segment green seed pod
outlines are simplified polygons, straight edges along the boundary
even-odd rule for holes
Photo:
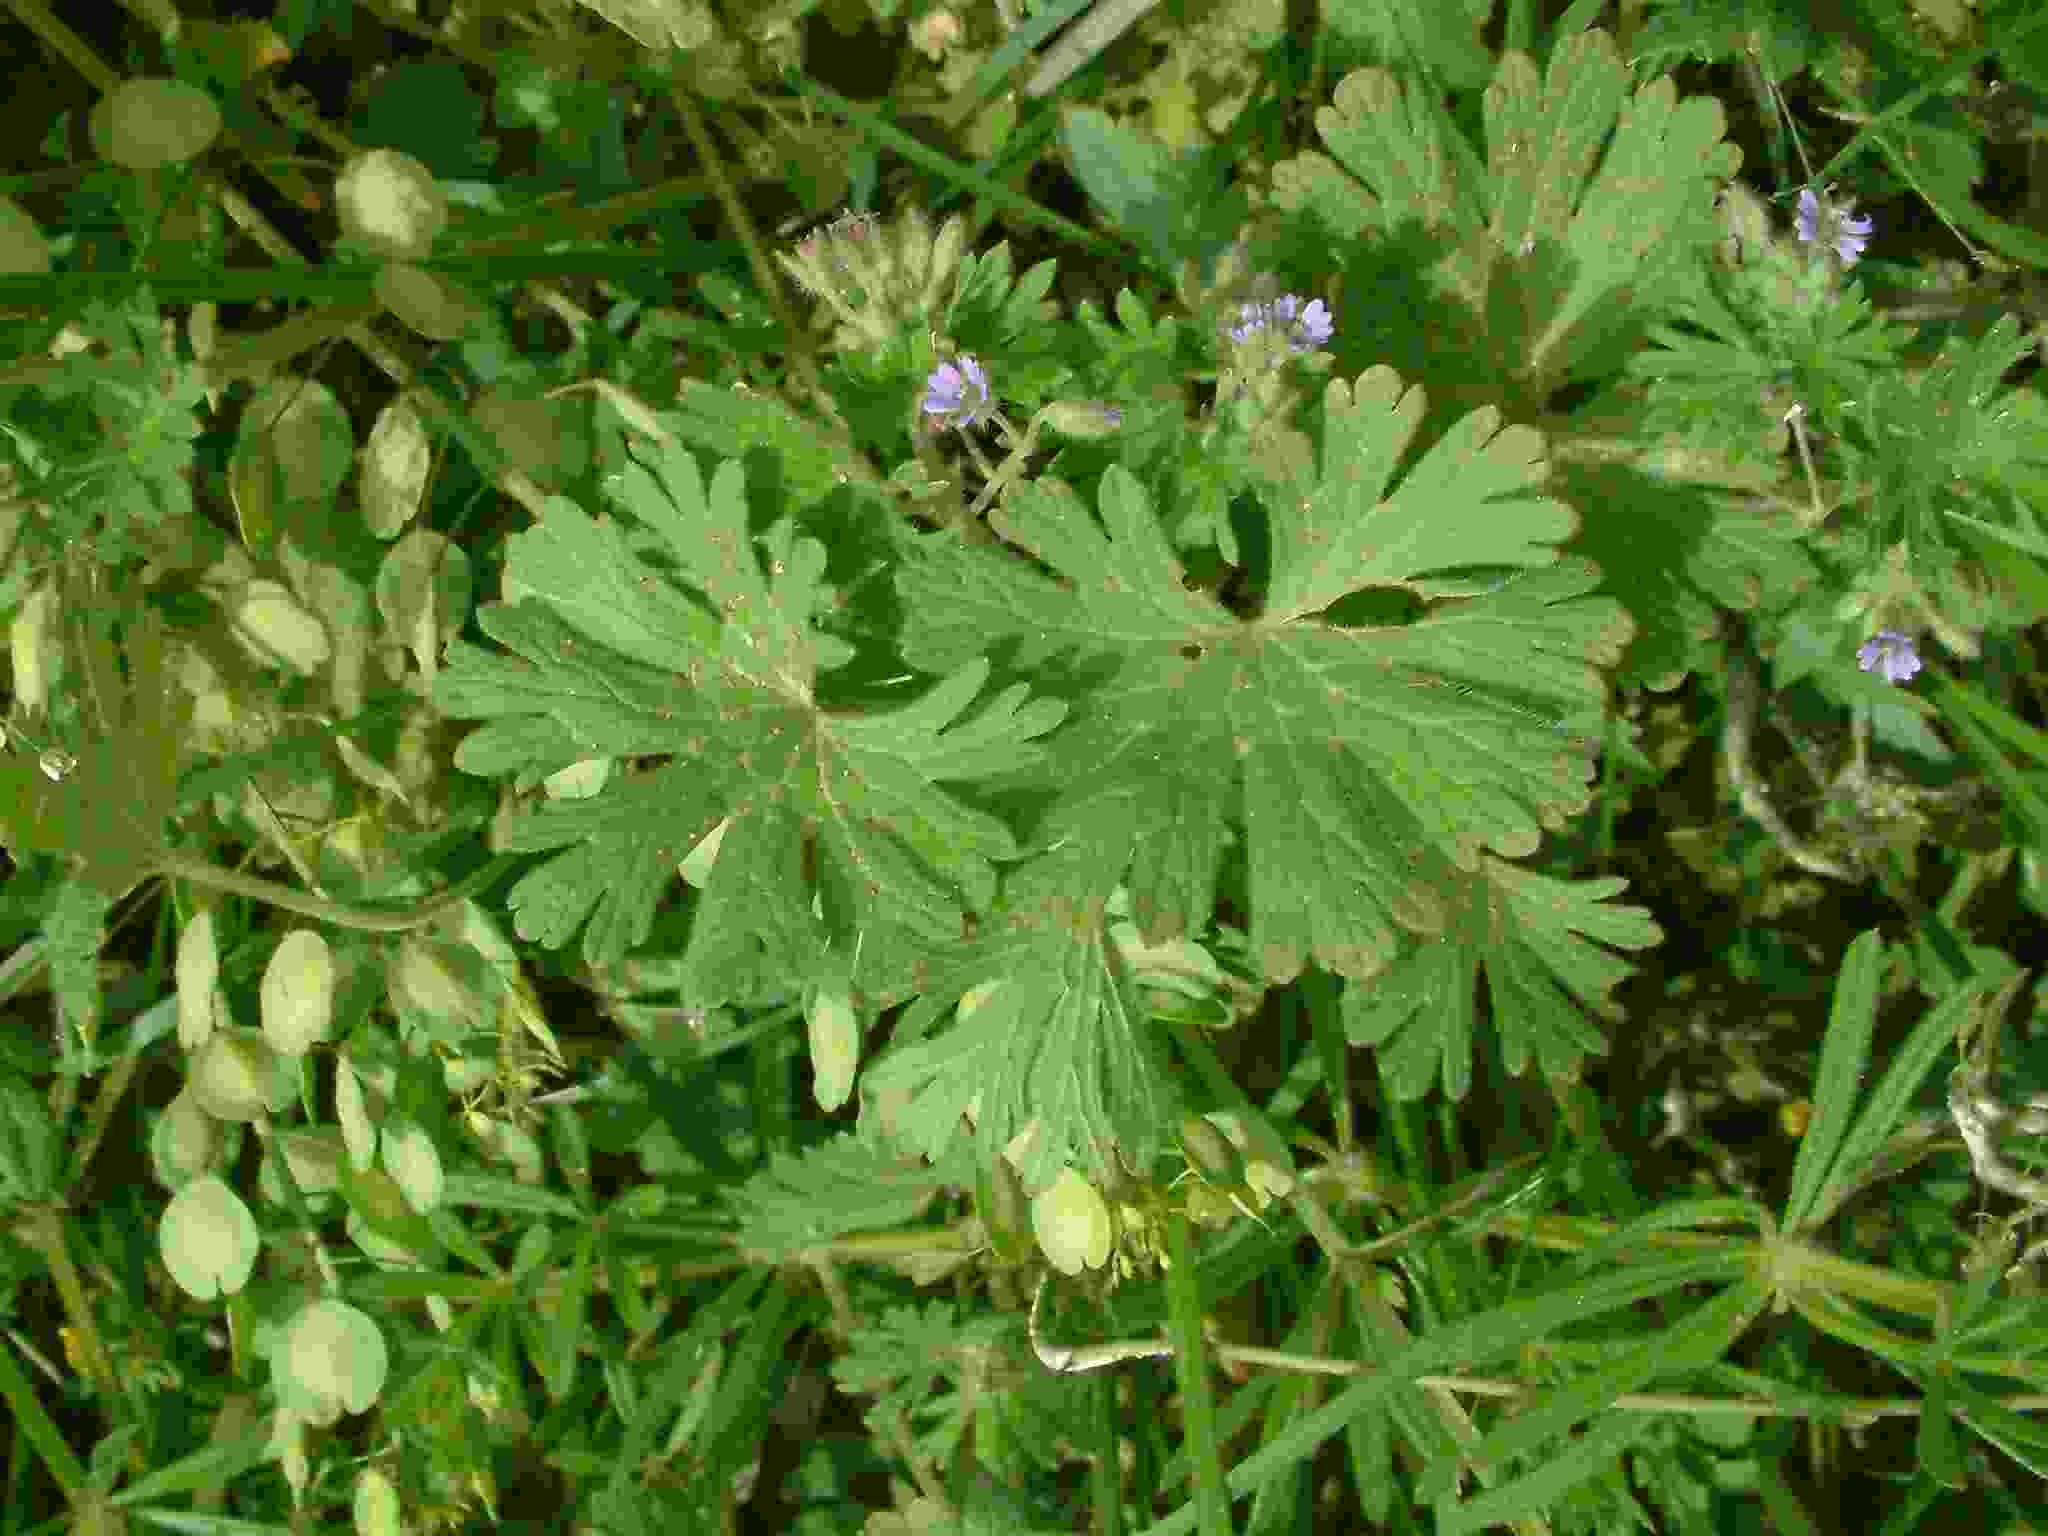
[[[343,231],[379,255],[407,261],[426,257],[447,222],[447,200],[430,170],[417,159],[398,151],[379,148],[355,156],[346,164],[334,187],[334,207]]]
[[[1185,1206],[1189,1219],[1197,1225],[1216,1230],[1227,1228],[1239,1213],[1228,1196],[1210,1184],[1192,1184],[1185,1187],[1187,1191]]]
[[[1032,1228],[1031,1206],[1020,1180],[1008,1160],[999,1157],[977,1177],[977,1209],[991,1245],[999,1262],[1020,1265],[1029,1257]]]
[[[254,1219],[241,1199],[216,1176],[206,1175],[187,1182],[168,1203],[159,1222],[159,1255],[179,1287],[199,1301],[238,1293],[246,1285],[262,1243]]]
[[[299,1055],[326,1038],[331,1021],[336,972],[330,948],[321,934],[301,927],[286,934],[273,953],[260,987],[261,1019],[264,1035],[273,1048],[285,1055]]]
[[[1054,1184],[1032,1201],[1032,1222],[1039,1244],[1049,1263],[1063,1274],[1076,1275],[1084,1268],[1099,1269],[1108,1261],[1112,1240],[1112,1227],[1109,1209],[1099,1193],[1071,1167],[1063,1169]]]
[[[860,1035],[859,1021],[848,992],[843,987],[829,986],[818,989],[807,1012],[808,1035],[814,1074],[814,1094],[819,1107],[829,1113],[841,1108],[851,1095],[859,1057]]]
[[[239,1028],[215,1031],[193,1055],[187,1086],[202,1110],[217,1120],[247,1122],[284,1109],[298,1093],[297,1059],[279,1055],[260,1033]]]
[[[352,1505],[353,1522],[357,1536],[402,1536],[403,1524],[399,1495],[388,1477],[375,1467],[367,1467],[359,1474]]]
[[[1126,1166],[1117,1150],[1113,1146],[1106,1155],[1103,1168],[1095,1180],[1106,1200],[1113,1205],[1129,1204],[1138,1198],[1140,1186]]]
[[[221,132],[224,118],[210,94],[182,80],[167,78],[140,78],[126,81],[102,97],[88,116],[88,129],[93,145],[103,157],[129,170],[147,171],[190,160],[203,153]]]
[[[283,1186],[276,1160],[283,1159],[302,1194],[316,1201],[333,1192],[339,1183],[339,1165],[346,1154],[341,1138],[332,1130],[278,1132],[270,1138],[259,1182],[265,1196],[277,1203],[284,1203]]]
[[[375,1320],[345,1302],[324,1297],[302,1308],[281,1330],[270,1354],[274,1383],[281,1403],[311,1426],[324,1427],[334,1423],[345,1413],[363,1413],[379,1398],[388,1374],[388,1349]]]
[[[1190,1166],[1207,1182],[1233,1188],[1245,1182],[1245,1162],[1222,1130],[1208,1120],[1191,1114],[1183,1117],[1180,1128],[1181,1146]]]
[[[1083,440],[1104,437],[1118,430],[1122,422],[1122,412],[1117,406],[1101,401],[1063,401],[1050,402],[1041,412],[1044,422],[1063,436]]]
[[[193,1051],[205,1044],[215,1024],[215,996],[218,983],[219,961],[213,914],[209,908],[195,912],[179,933],[176,966],[180,1044]]]
[[[1262,1115],[1243,1116],[1234,1111],[1213,1111],[1209,1118],[1243,1154],[1246,1168],[1245,1178],[1263,1197],[1284,1197],[1291,1192],[1294,1182],[1294,1166],[1288,1147]]]

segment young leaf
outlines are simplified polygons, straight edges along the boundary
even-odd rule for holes
[[[1062,115],[1061,134],[1074,174],[1093,201],[1141,247],[1159,272],[1176,272],[1185,260],[1205,271],[1244,217],[1244,191],[1229,184],[1223,159],[1212,149],[1178,148],[1151,140],[1125,124],[1091,108],[1076,108]]]

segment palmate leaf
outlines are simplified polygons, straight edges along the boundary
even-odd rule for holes
[[[1543,465],[1536,436],[1478,411],[1455,426],[1389,490],[1421,411],[1380,369],[1326,395],[1323,468],[1276,489],[1267,611],[1248,621],[1182,584],[1180,569],[1139,484],[1118,469],[1103,477],[1100,521],[1062,485],[1024,486],[991,521],[1056,574],[1042,577],[996,551],[959,542],[929,545],[901,577],[910,618],[904,651],[927,669],[953,664],[1002,638],[1022,665],[1072,652],[1076,674],[1104,676],[1056,747],[1054,832],[1125,849],[1136,915],[1149,940],[1200,929],[1210,917],[1226,818],[1242,827],[1253,951],[1269,980],[1287,981],[1310,959],[1337,974],[1365,979],[1393,961],[1400,931],[1440,932],[1454,893],[1442,888],[1449,869],[1477,870],[1483,849],[1518,858],[1588,803],[1589,747],[1554,727],[1559,718],[1597,717],[1605,706],[1601,667],[1617,660],[1630,624],[1618,603],[1588,595],[1597,574],[1581,561],[1544,566],[1399,626],[1343,628],[1319,611],[1353,591],[1379,585],[1436,594],[1434,575],[1543,564],[1574,525],[1570,511],[1539,493]]]
[[[989,668],[969,657],[915,704],[866,715],[823,710],[813,694],[816,675],[847,660],[848,647],[812,628],[826,554],[780,522],[757,542],[749,533],[740,467],[724,464],[707,491],[688,452],[672,446],[617,477],[615,500],[658,537],[658,557],[639,554],[619,524],[554,498],[536,527],[509,540],[506,586],[522,600],[481,610],[479,624],[512,655],[455,644],[436,696],[448,714],[490,722],[463,742],[455,761],[468,772],[536,777],[590,756],[668,761],[614,777],[596,797],[541,804],[510,822],[504,845],[518,851],[564,850],[527,873],[510,894],[520,936],[557,947],[581,928],[591,962],[609,965],[642,940],[682,858],[722,824],[719,847],[695,915],[682,986],[686,1005],[713,1006],[750,993],[768,975],[785,987],[807,981],[832,951],[870,1003],[905,989],[913,961],[961,934],[967,914],[994,898],[994,861],[1016,855],[1009,829],[937,787],[1030,764],[1064,708],[1014,685],[972,710]]]

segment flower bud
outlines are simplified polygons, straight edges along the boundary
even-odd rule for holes
[[[1079,439],[1092,439],[1106,436],[1118,430],[1122,423],[1122,411],[1113,404],[1099,401],[1055,401],[1044,407],[1040,414],[1042,420],[1063,436]]]

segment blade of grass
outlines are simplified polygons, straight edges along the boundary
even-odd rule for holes
[[[1758,1492],[1773,1530],[1784,1536],[1822,1536],[1823,1530],[1795,1493],[1784,1475],[1782,1455],[1760,1457],[1758,1464]]]
[[[0,1395],[9,1403],[18,1431],[28,1439],[69,1501],[75,1504],[86,1483],[86,1469],[73,1452],[16,1363],[11,1345],[0,1346]]]
[[[1168,1226],[1172,1262],[1166,1274],[1169,1303],[1169,1333],[1175,1346],[1174,1362],[1181,1395],[1185,1443],[1194,1470],[1195,1502],[1201,1536],[1232,1536],[1229,1498],[1226,1491],[1207,1350],[1202,1325],[1202,1306],[1189,1220],[1185,1211],[1175,1211]]]
[[[1941,67],[1930,72],[1920,86],[1907,92],[1867,119],[1848,143],[1822,167],[1813,180],[1822,186],[1838,175],[1841,169],[1874,142],[1881,140],[1888,125],[1906,118],[1923,103],[1949,91],[1955,81],[1970,78],[1980,65],[2000,52],[2011,48],[2048,23],[2048,10],[2042,10],[2001,32],[1994,30],[1979,48],[1956,52]],[[1857,113],[1866,110],[1862,103],[1846,102]]]
[[[264,1462],[273,1429],[267,1419],[256,1430],[223,1444],[211,1444],[153,1472],[109,1497],[109,1504],[123,1507],[190,1494],[225,1485],[242,1472]]]
[[[1059,4],[1032,16],[1012,32],[963,89],[943,110],[943,118],[956,126],[962,124],[980,104],[1004,88],[1035,47],[1089,8],[1094,0],[1063,0]]]
[[[1122,258],[1129,254],[1122,246],[1045,209],[1026,196],[923,145],[877,113],[800,76],[790,76],[790,87],[822,108],[831,111],[930,175],[972,191],[976,196],[1030,224],[1056,232],[1097,254]]]

